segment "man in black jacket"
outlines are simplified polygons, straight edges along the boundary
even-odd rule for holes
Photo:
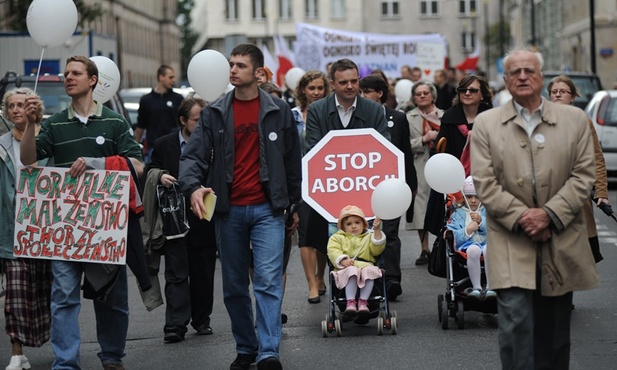
[[[374,101],[382,105],[384,114],[386,118],[391,137],[391,141],[398,149],[402,151],[405,157],[405,172],[406,182],[414,193],[417,189],[417,179],[411,150],[409,126],[406,115],[402,112],[389,108],[384,105],[388,97],[388,86],[381,76],[377,75],[370,75],[361,79],[359,83],[361,96]],[[386,274],[386,282],[388,298],[394,300],[402,293],[400,264],[401,254],[401,242],[398,234],[400,221],[400,217],[392,220],[383,220],[383,230],[387,240],[386,248],[382,255],[384,259]]]

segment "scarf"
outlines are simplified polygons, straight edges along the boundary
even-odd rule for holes
[[[420,115],[423,119],[423,135],[432,130],[436,131],[440,131],[440,121],[434,106],[430,113],[426,114],[419,109],[418,110]],[[429,148],[433,148],[435,142],[428,143]]]

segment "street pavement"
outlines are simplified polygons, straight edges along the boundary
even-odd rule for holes
[[[292,249],[283,309],[290,319],[284,326],[280,354],[285,369],[340,368],[345,369],[436,369],[440,368],[465,369],[500,369],[497,342],[497,317],[469,311],[465,312],[465,329],[460,331],[452,320],[449,330],[442,330],[437,315],[437,294],[445,292],[445,280],[431,276],[426,270],[426,266],[415,266],[414,261],[421,251],[416,231],[406,231],[401,227],[403,286],[403,294],[390,307],[398,313],[398,335],[392,335],[386,330],[383,336],[377,336],[376,319],[365,326],[356,326],[351,323],[345,323],[342,337],[322,337],[321,322],[326,318],[328,307],[326,298],[319,304],[308,304],[306,283],[297,247]],[[214,312],[212,316],[213,336],[196,336],[191,328],[185,341],[174,344],[163,343],[164,305],[148,313],[143,305],[133,276],[129,276],[130,296],[130,324],[126,348],[125,367],[130,370],[187,369],[227,369],[235,356],[235,345],[230,329],[230,322],[222,302],[222,291],[219,264],[217,267]],[[595,290],[575,293],[575,309],[572,316],[572,336],[571,369],[617,369],[617,299],[615,294],[617,279],[617,223],[600,212],[596,212],[601,247],[605,260],[597,265],[603,283]],[[80,320],[82,338],[81,361],[83,369],[102,369],[96,354],[99,350],[96,338],[94,316],[91,301],[84,300]],[[49,343],[40,348],[24,348],[34,369],[50,369],[53,358],[51,347]],[[10,340],[5,336],[0,342],[0,369],[10,361]],[[615,192],[611,191],[611,201],[616,204]],[[163,284],[163,274],[158,276]],[[4,327],[4,315],[0,320]]]

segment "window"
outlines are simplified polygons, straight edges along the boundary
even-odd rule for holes
[[[264,20],[265,18],[265,6],[266,0],[252,0],[252,15],[253,19],[258,20]]]
[[[476,39],[475,38],[475,32],[463,32],[461,35],[461,45],[463,50],[468,52],[472,52],[475,48]]]
[[[227,21],[234,21],[238,19],[238,0],[225,0],[225,16]]]
[[[462,16],[469,16],[476,15],[476,0],[459,0],[459,15]]]
[[[381,4],[381,15],[385,17],[394,17],[399,15],[399,2],[390,0],[388,1],[382,1]]]
[[[345,17],[345,0],[330,0],[331,9],[331,17],[334,18],[340,19]]]
[[[293,15],[292,10],[292,0],[279,0],[279,17],[281,20],[285,20],[292,19]]]
[[[318,8],[318,0],[305,0],[305,18],[308,19],[317,19],[319,15]]]
[[[431,17],[438,16],[439,14],[439,10],[438,1],[421,1],[420,4],[420,12],[421,16],[426,17]]]

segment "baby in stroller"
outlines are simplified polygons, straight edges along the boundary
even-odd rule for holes
[[[384,251],[386,244],[386,238],[380,228],[381,220],[377,217],[373,223],[373,231],[368,231],[368,223],[362,210],[358,206],[348,205],[341,210],[337,225],[339,230],[329,238],[327,249],[328,257],[335,270],[333,274],[336,287],[341,290],[345,288],[345,294],[347,301],[345,314],[369,314],[369,309],[367,301],[373,289],[374,281],[382,276],[381,269],[374,265],[376,258]],[[360,289],[358,302],[355,298],[359,287]]]
[[[467,269],[472,286],[467,293],[467,297],[480,300],[483,294],[485,299],[493,299],[497,296],[494,291],[490,290],[488,280],[484,292],[481,283],[481,257],[485,254],[486,248],[486,212],[478,197],[477,197],[472,177],[470,176],[465,179],[463,190],[463,195],[466,202],[454,210],[447,224],[447,228],[452,230],[455,242],[456,250],[467,253]],[[485,258],[485,269],[489,269]]]

